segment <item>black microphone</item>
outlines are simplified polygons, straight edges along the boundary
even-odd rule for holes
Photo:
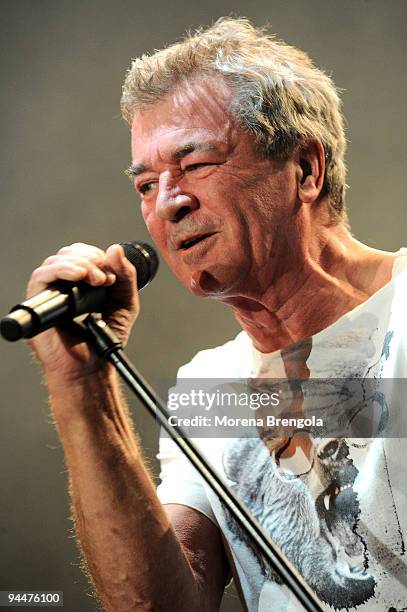
[[[82,281],[76,284],[66,281],[59,281],[40,293],[13,307],[8,315],[0,321],[0,332],[3,338],[9,341],[15,341],[21,338],[30,338],[53,326],[65,323],[82,314],[93,312],[100,312],[102,305],[108,298],[110,287],[94,287]],[[153,247],[147,243],[134,241],[121,242],[126,258],[137,268],[137,285],[139,290],[146,286],[154,277],[158,269],[159,261],[157,254]]]

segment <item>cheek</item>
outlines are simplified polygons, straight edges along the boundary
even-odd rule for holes
[[[165,247],[165,239],[164,228],[162,220],[158,219],[155,214],[144,205],[142,205],[141,208],[142,215],[146,226],[149,233],[155,243],[160,250]]]
[[[159,225],[158,220],[156,216],[151,207],[142,202],[141,207],[141,213],[144,221],[147,228],[150,233],[154,232],[157,225]]]
[[[147,205],[143,200],[140,207],[143,218],[146,225],[148,226],[149,222],[151,222],[152,212],[151,207]]]

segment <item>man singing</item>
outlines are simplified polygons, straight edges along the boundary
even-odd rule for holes
[[[134,61],[123,86],[122,111],[132,133],[132,161],[128,173],[140,197],[143,217],[154,242],[176,276],[194,295],[216,298],[229,306],[243,330],[231,343],[201,352],[179,372],[179,378],[325,378],[402,378],[406,376],[407,252],[381,252],[358,242],[349,231],[345,209],[345,139],[339,97],[330,78],[314,66],[306,54],[255,29],[244,19],[221,19],[215,25],[161,51]],[[171,441],[161,441],[162,482],[157,493],[143,460],[111,366],[94,355],[74,327],[70,330],[47,330],[32,341],[49,387],[54,418],[65,450],[77,534],[90,575],[104,608],[112,612],[149,610],[211,612],[219,608],[226,581],[233,574],[246,610],[255,611],[301,609],[284,585]],[[399,610],[407,608],[406,554],[407,508],[403,472],[404,440],[396,438],[318,438],[294,435],[274,442],[264,430],[258,438],[201,440],[207,458],[213,463],[326,605],[334,610]],[[59,279],[111,286],[111,299],[101,315],[124,342],[139,311],[134,269],[117,244],[104,251],[86,244],[74,244],[47,258],[33,273],[27,291],[31,296]]]

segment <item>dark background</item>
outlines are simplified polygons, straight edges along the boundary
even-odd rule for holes
[[[123,172],[129,161],[129,131],[118,115],[122,78],[131,58],[175,40],[188,28],[210,23],[225,14],[248,16],[257,26],[269,22],[279,37],[308,51],[319,66],[332,73],[338,86],[343,88],[344,109],[348,124],[349,209],[353,232],[362,241],[384,250],[395,250],[405,244],[406,134],[405,110],[407,45],[406,40],[407,5],[406,1],[344,0],[337,2],[326,0],[260,1],[252,3],[207,0],[196,4],[189,2],[84,0],[1,0],[0,5],[1,88],[0,111],[1,282],[0,313],[4,313],[22,297],[31,269],[62,245],[82,241],[104,246],[125,239],[147,238],[139,212],[137,198]],[[39,370],[23,343],[12,345],[0,340],[1,375],[0,448],[0,590],[37,589],[64,590],[66,611],[88,612],[98,609],[79,567],[79,559],[72,533],[62,451],[49,416],[46,393]],[[177,368],[191,358],[198,349],[221,344],[239,330],[225,307],[189,295],[162,264],[157,280],[142,295],[142,314],[127,351],[153,385],[175,376]],[[148,459],[155,465],[157,429],[133,399],[130,404]],[[233,591],[225,599],[222,611],[241,609]]]

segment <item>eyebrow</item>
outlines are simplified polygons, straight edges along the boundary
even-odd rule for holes
[[[206,151],[215,150],[218,148],[214,145],[209,143],[201,143],[191,142],[182,146],[181,148],[176,150],[171,156],[171,161],[178,161],[182,159],[191,153],[197,151]],[[134,178],[147,171],[152,169],[143,164],[132,164],[125,170],[125,174],[130,178]]]

